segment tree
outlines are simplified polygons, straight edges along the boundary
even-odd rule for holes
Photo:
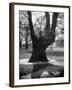
[[[58,13],[57,26],[55,32],[56,30],[56,37],[55,42],[57,47],[64,47],[64,13]]]
[[[28,18],[27,11],[21,10],[19,12],[19,29],[20,41],[19,40],[20,44],[20,48],[22,48],[22,43],[25,42],[24,45],[25,43],[25,47],[27,50],[29,46],[28,43],[28,39],[30,34],[29,31]]]
[[[28,46],[28,42],[29,32],[29,28],[30,27],[26,26],[24,27],[26,32],[25,37],[25,48],[28,49],[29,47]]]
[[[52,26],[50,29],[50,20],[49,13],[47,12],[45,12],[46,20],[46,27],[44,31],[44,35],[42,35],[42,32],[39,32],[39,36],[38,38],[35,34],[33,25],[32,20],[32,15],[31,11],[28,11],[28,18],[30,30],[32,42],[33,46],[32,44],[33,48],[32,46],[33,50],[32,48],[32,55],[29,61],[29,62],[33,62],[44,61],[42,62],[47,61],[48,62],[46,55],[46,52],[45,51],[48,46],[52,44],[55,40],[55,29],[58,15],[58,13],[53,13]]]

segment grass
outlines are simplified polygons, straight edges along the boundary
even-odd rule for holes
[[[55,60],[53,63],[56,61],[56,63],[59,65],[56,65],[52,64],[54,65],[49,64],[51,65],[47,64],[43,65],[45,64],[40,65],[42,64],[38,65],[39,64],[35,65],[25,65],[24,62],[21,66],[20,64],[20,71],[21,75],[23,78],[21,79],[25,78],[23,79],[27,78],[25,79],[33,77],[31,78],[40,78],[41,73],[45,71],[50,72],[48,73],[52,75],[48,76],[49,77],[55,77],[54,72],[56,75],[56,71],[61,72],[64,68],[64,49],[62,48],[53,48],[53,49],[52,51],[49,47],[46,51],[46,55],[48,59],[49,58],[51,60]],[[24,59],[27,59],[27,62],[31,56],[32,49],[30,48],[27,50],[23,48],[19,50],[21,51],[19,52],[20,54],[19,53],[20,57],[19,55],[20,61],[24,61]]]
[[[39,63],[41,64],[37,63],[39,64],[35,63],[37,64],[31,63],[33,64],[20,64],[20,79],[34,78],[40,78],[41,74],[44,72],[48,72],[49,74],[50,75],[46,75],[47,79],[49,76],[49,78],[52,77],[63,77],[64,75],[64,67],[62,66],[55,65],[48,63]],[[62,75],[61,73],[62,71]],[[44,77],[45,77],[45,76],[44,76]]]
[[[63,66],[64,60],[64,49],[62,48],[53,48],[52,51],[49,47],[46,51],[46,54],[47,58],[48,58],[56,60],[60,63],[62,63]],[[32,54],[31,55],[32,49],[30,48],[27,50],[23,48],[21,49],[20,50],[19,57],[20,61],[22,59],[29,59],[30,58]]]
[[[53,48],[53,49],[52,51],[49,47],[46,51],[46,55],[49,56],[54,57],[52,56],[57,57],[63,57],[64,56],[64,52],[63,48]],[[23,48],[19,50],[19,58],[22,59],[26,58],[30,58],[32,50],[30,47],[28,50],[27,50]]]

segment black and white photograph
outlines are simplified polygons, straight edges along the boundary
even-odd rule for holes
[[[13,40],[14,38],[14,61],[11,62],[14,64],[13,70],[15,70],[11,72],[13,72],[13,78],[12,76],[14,82],[13,85],[36,85],[50,84],[65,83],[69,83],[69,68],[70,63],[69,56],[69,35],[70,32],[69,27],[70,27],[69,24],[70,23],[69,18],[70,14],[69,10],[69,6],[60,6],[44,5],[26,4],[20,4],[20,6],[18,3],[14,4],[13,5],[13,13],[14,17],[12,18],[14,23],[12,26],[14,27],[13,30],[14,36]],[[12,66],[11,67],[12,69]]]
[[[60,12],[59,13],[57,12],[42,12],[28,11],[20,10],[19,13],[19,51],[20,73],[19,71],[20,75],[19,78],[22,79],[40,78],[44,78],[57,77],[64,77],[64,13]]]

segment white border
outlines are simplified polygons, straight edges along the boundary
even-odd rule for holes
[[[15,36],[14,43],[14,47],[15,45],[14,50],[15,54],[14,57],[15,55],[14,60],[14,85],[28,85],[33,84],[31,85],[36,84],[41,84],[45,83],[43,84],[54,83],[63,83],[61,82],[65,83],[63,82],[68,82],[68,78],[69,76],[68,77],[69,73],[68,75],[69,70],[68,72],[69,68],[69,60],[68,62],[69,58],[68,54],[69,48],[68,49],[69,45],[68,43],[69,39],[69,35],[68,37],[69,33],[69,17],[68,19],[69,16],[68,11],[69,13],[69,9],[67,8],[52,7],[45,7],[39,6],[41,7],[37,6],[30,6],[24,5],[26,6],[22,5],[24,6],[19,5],[15,5],[14,8],[14,17],[15,17],[14,21],[15,19],[14,24],[15,22],[14,29],[14,38]],[[53,78],[39,79],[27,79],[19,80],[19,10],[26,10],[37,11],[41,11],[56,12],[64,12],[64,75],[66,76],[59,78]]]

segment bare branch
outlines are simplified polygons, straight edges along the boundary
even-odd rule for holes
[[[53,17],[52,22],[51,32],[55,32],[56,25],[57,21],[58,13],[54,12],[56,13],[53,13],[53,16],[52,19]]]
[[[30,30],[32,40],[35,36],[34,29],[32,21],[32,16],[31,11],[28,11],[28,18]]]
[[[45,31],[46,33],[50,31],[50,17],[48,12],[45,12],[46,20],[46,26]]]

